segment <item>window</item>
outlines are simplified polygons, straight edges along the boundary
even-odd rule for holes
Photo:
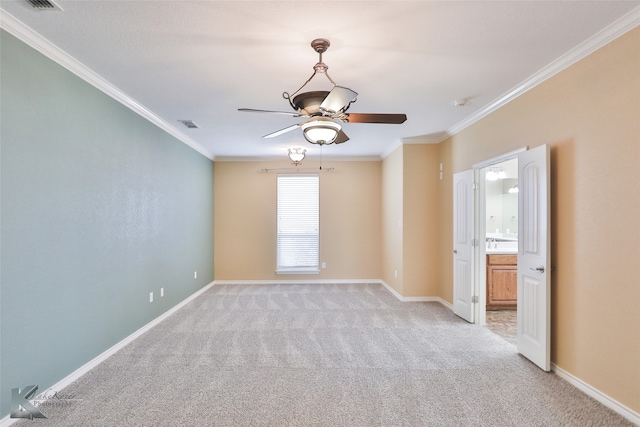
[[[319,175],[277,175],[277,273],[318,273],[319,247]]]

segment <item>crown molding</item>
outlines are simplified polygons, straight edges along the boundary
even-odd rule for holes
[[[407,137],[400,139],[395,140],[392,144],[387,147],[380,157],[380,160],[384,160],[398,148],[404,145],[436,144],[440,143],[449,136],[445,131],[441,133],[418,136],[411,137]]]
[[[3,10],[0,14],[0,27],[23,42],[85,81],[166,132],[209,159],[214,160],[214,154],[164,120],[136,100],[125,93],[71,56],[10,14]]]
[[[510,90],[480,110],[453,126],[445,132],[439,142],[443,141],[470,126],[523,94],[536,86],[596,51],[607,44],[631,30],[640,25],[640,7],[637,7],[622,17],[576,47],[549,64],[520,84]]]
[[[324,155],[322,156],[313,154],[306,156],[302,163],[306,163],[313,162],[317,163],[321,161],[326,163],[333,162],[370,162],[379,161],[382,159],[377,156],[330,156]],[[215,162],[276,162],[289,163],[285,156],[273,156],[249,157],[227,156],[216,156]]]
[[[384,160],[385,159],[390,155],[398,148],[402,146],[403,144],[402,140],[398,139],[388,146],[386,150],[381,154],[380,159]]]
[[[402,144],[408,144],[406,145],[417,144],[436,144],[442,141],[443,136],[446,135],[446,132],[440,132],[438,133],[418,136],[410,137],[406,137],[402,139]]]

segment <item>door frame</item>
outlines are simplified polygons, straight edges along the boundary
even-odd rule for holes
[[[474,238],[479,242],[475,254],[474,265],[475,263],[474,273],[475,293],[478,297],[478,304],[475,305],[475,323],[481,326],[486,326],[486,245],[484,244],[486,237],[486,182],[481,170],[509,160],[518,159],[519,154],[528,150],[528,146],[523,147],[483,161],[473,165],[474,174],[477,185],[477,193],[474,205],[474,226],[475,234]]]

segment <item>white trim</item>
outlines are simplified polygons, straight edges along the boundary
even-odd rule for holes
[[[438,301],[439,303],[452,311],[453,311],[453,304],[452,304],[445,300],[439,297],[438,296]]]
[[[586,394],[633,423],[640,426],[640,413],[636,412],[595,388],[566,371],[558,367],[555,363],[551,363],[551,369],[555,374]]]
[[[296,268],[288,269],[281,269],[274,271],[279,275],[284,275],[297,274],[310,275],[319,274],[320,272],[318,268],[316,267],[313,268],[307,269]]]
[[[181,132],[169,123],[93,71],[11,15],[3,10],[0,14],[0,27],[6,31],[85,81],[166,132],[209,159],[214,160],[214,154],[195,141]]]
[[[403,302],[438,302],[450,310],[454,309],[451,304],[440,297],[432,297],[428,296],[420,297],[404,297],[384,281],[380,279],[325,279],[321,280],[215,280],[212,285],[240,285],[263,284],[281,284],[285,283],[298,284],[380,284],[399,300]]]
[[[393,295],[402,302],[438,302],[448,309],[453,310],[453,306],[445,300],[439,297],[426,296],[418,297],[405,297],[401,295],[394,289],[384,281],[380,279],[324,279],[320,280],[214,280],[213,285],[242,285],[265,284],[281,284],[285,283],[296,284],[381,284]]]
[[[319,164],[320,160],[326,163],[329,168],[331,162],[352,162],[379,161],[381,160],[380,156],[353,156],[331,155],[323,154],[321,160],[319,154],[311,153],[308,152],[303,163],[307,164],[312,163]],[[215,162],[270,162],[279,161],[275,156],[215,156]],[[293,165],[289,169],[296,169]],[[325,170],[324,165],[322,170]]]
[[[402,297],[400,300],[403,302],[440,302],[440,298],[438,297],[422,296],[416,296],[412,297]]]
[[[383,160],[387,158],[390,155],[398,148],[402,146],[403,144],[401,140],[395,140],[382,154],[380,157]]]
[[[441,142],[465,129],[520,96],[526,92],[572,65],[629,31],[640,25],[640,6],[628,13],[576,47],[555,60],[527,79],[502,95],[475,113],[448,129],[439,141]]]
[[[213,286],[213,282],[211,282],[150,322],[128,336],[68,375],[46,390],[51,390],[60,391],[75,381],[136,339],[160,323],[197,297]],[[10,418],[10,413],[0,420],[0,427],[8,426],[19,420],[19,418]]]
[[[449,303],[440,297],[425,296],[417,297],[405,297],[403,296],[383,280],[380,280],[377,282],[381,284],[401,302],[437,302],[450,309],[453,310],[453,306]]]
[[[391,293],[399,300],[402,301],[403,297],[403,296],[392,287],[384,281],[380,279],[380,283]]]
[[[402,145],[425,144],[436,144],[442,141],[443,136],[447,135],[446,131],[444,132],[439,132],[435,134],[423,135],[419,136],[409,137],[402,138]]]
[[[8,414],[0,420],[0,427],[7,427],[14,424],[16,422],[22,419],[18,418],[10,418],[10,414]]]
[[[528,150],[528,145],[520,148],[486,160],[480,162],[473,165],[473,169],[480,169],[510,160],[517,158],[519,153],[524,152]]]
[[[382,282],[378,279],[334,279],[304,280],[297,280],[293,279],[291,280],[214,280],[213,284],[214,286],[221,285],[250,285],[257,284],[255,285],[268,284],[281,284],[285,283],[294,284],[368,284],[379,284]]]

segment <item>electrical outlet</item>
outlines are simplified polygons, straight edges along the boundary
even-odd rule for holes
[[[160,297],[163,297],[164,295],[164,288],[161,288],[160,291]]]
[[[149,302],[152,303],[153,301],[153,296],[154,298],[153,292],[150,292],[149,297]]]
[[[325,269],[326,269],[326,262],[322,262],[322,268]]]
[[[197,279],[197,271],[194,271],[194,279]]]
[[[394,270],[394,277],[397,278],[398,276],[397,270]]]

